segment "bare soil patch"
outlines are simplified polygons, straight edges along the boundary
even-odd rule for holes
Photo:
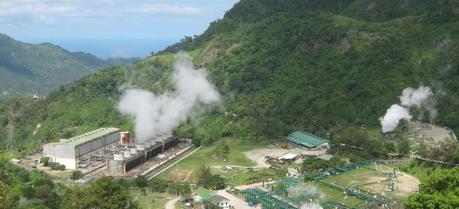
[[[174,181],[178,181],[182,182],[188,180],[189,176],[190,177],[192,173],[192,171],[185,171],[177,170],[174,172],[172,172],[169,178]]]
[[[256,168],[269,168],[270,166],[265,162],[267,156],[276,157],[280,157],[287,153],[290,150],[286,149],[267,148],[263,148],[261,149],[256,149],[246,152],[244,152],[244,155],[249,159],[256,163],[255,169]]]
[[[411,193],[416,192],[418,191],[420,183],[420,180],[417,178],[408,174],[401,172],[397,172],[398,177],[397,178],[398,182],[397,183],[398,190],[394,195],[401,197],[406,197],[410,195]]]

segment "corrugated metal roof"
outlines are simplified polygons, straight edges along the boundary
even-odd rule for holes
[[[203,201],[207,201],[210,198],[216,195],[215,193],[210,190],[206,189],[202,187],[199,187],[199,188],[195,190],[195,194],[200,197]]]
[[[298,144],[305,146],[309,148],[313,148],[317,146],[327,142],[328,141],[312,134],[301,131],[296,131],[292,133],[287,137],[289,141]]]
[[[62,144],[74,145],[75,146],[101,137],[112,133],[115,132],[120,131],[120,129],[111,127],[107,127],[109,128],[102,128],[77,136],[73,137],[69,139],[61,139],[60,142]]]
[[[230,200],[222,196],[218,195],[215,195],[211,197],[207,200],[214,203],[226,202],[230,202],[228,201]]]

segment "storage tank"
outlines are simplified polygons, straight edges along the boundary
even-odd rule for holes
[[[115,157],[112,159],[116,160],[121,161],[123,160],[123,154],[114,154],[113,156]]]

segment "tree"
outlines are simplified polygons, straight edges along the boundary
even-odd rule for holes
[[[225,179],[218,175],[212,175],[209,167],[203,166],[200,171],[199,179],[198,181],[198,185],[200,185],[206,188],[213,189],[221,189],[225,188],[226,184],[225,183]]]
[[[158,192],[165,192],[168,186],[168,185],[167,181],[157,178],[155,178],[149,182],[148,185],[153,191]]]
[[[98,179],[90,185],[88,192],[89,192],[88,200],[91,206],[102,209],[121,209],[130,208],[134,209],[138,208],[137,204],[132,200],[128,193],[127,188],[123,187],[115,180],[111,177],[104,176]]]
[[[439,209],[459,208],[459,190],[456,188],[459,188],[459,175],[456,174],[459,173],[459,168],[457,167],[451,169],[441,169],[437,170],[430,175],[427,179],[422,182],[420,186],[419,193],[414,194],[409,197],[405,204],[407,209]]]
[[[409,154],[410,150],[410,146],[409,142],[406,138],[402,138],[398,144],[398,151],[400,155],[405,155]]]
[[[59,196],[57,194],[54,190],[52,185],[41,185],[36,187],[35,186],[35,190],[36,198],[45,205],[49,207],[50,208],[57,208],[59,200]]]
[[[204,187],[216,190],[224,189],[226,185],[225,183],[225,179],[222,177],[218,175],[212,175],[208,181],[204,185]]]
[[[83,176],[81,171],[79,170],[74,170],[71,174],[71,179],[75,181],[82,178],[82,176]]]
[[[199,172],[199,177],[200,181],[204,181],[210,178],[212,175],[209,167],[205,166],[202,166]]]
[[[139,176],[135,178],[133,182],[135,186],[142,188],[147,187],[148,185],[148,181],[146,177],[144,176]]]
[[[91,208],[90,203],[87,198],[89,195],[83,188],[76,186],[74,186],[66,191],[64,195],[60,204],[60,208],[63,209],[87,209]]]
[[[228,144],[224,143],[223,144],[223,152],[225,155],[229,154],[230,150],[230,148]]]

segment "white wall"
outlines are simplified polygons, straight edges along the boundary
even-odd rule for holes
[[[73,157],[73,159],[64,158],[60,158],[56,157],[55,160],[55,162],[59,163],[65,166],[65,169],[76,169],[76,161]]]

